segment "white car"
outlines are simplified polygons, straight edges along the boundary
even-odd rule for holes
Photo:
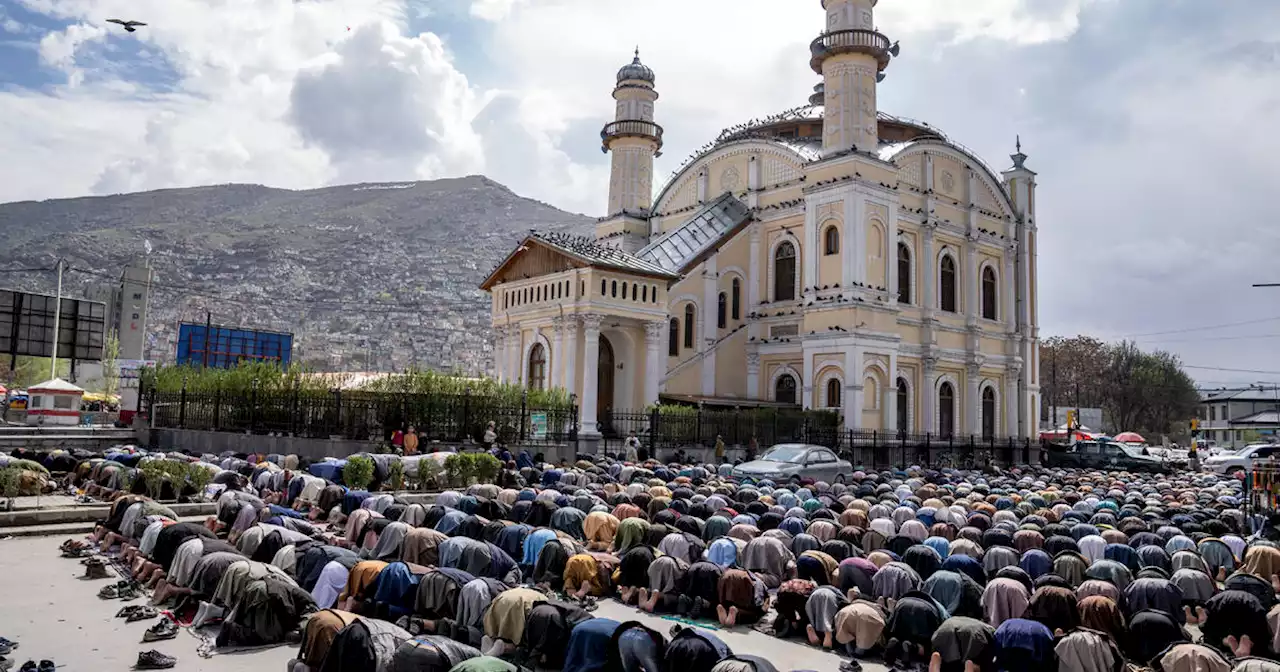
[[[1258,460],[1265,460],[1280,456],[1280,444],[1261,443],[1257,444],[1251,444],[1235,452],[1225,451],[1207,458],[1203,462],[1203,469],[1221,474],[1246,473],[1251,471],[1253,463]]]

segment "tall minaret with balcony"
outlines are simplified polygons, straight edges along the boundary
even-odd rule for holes
[[[891,58],[898,54],[898,45],[874,29],[874,11],[877,0],[821,0],[827,16],[826,30],[811,44],[811,68],[823,77],[823,87],[825,98],[823,155],[828,156],[852,149],[868,152],[877,150],[878,139],[876,89]]]
[[[654,159],[661,155],[663,128],[654,122],[654,104],[658,97],[654,72],[642,63],[637,48],[634,60],[619,70],[613,96],[616,102],[615,120],[605,125],[601,133],[603,151],[612,155],[608,213],[596,226],[596,239],[602,243],[634,253],[649,243],[650,228],[648,221],[652,204],[653,172]]]

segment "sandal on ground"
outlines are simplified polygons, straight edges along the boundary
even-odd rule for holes
[[[41,660],[37,668],[38,672],[55,672],[56,668],[56,664],[51,660],[45,659]]]
[[[155,650],[147,650],[149,651],[140,652],[134,667],[139,670],[156,669],[166,669],[174,667],[177,661],[177,657],[167,656]]]
[[[138,608],[126,616],[126,622],[130,623],[142,620],[147,620],[155,617],[160,614],[157,609],[151,606],[137,605]]]
[[[138,610],[141,605],[128,605],[121,608],[115,615],[116,618],[127,618]]]
[[[109,585],[103,587],[98,593],[98,597],[102,599],[117,599],[119,596],[119,591],[116,585]]]
[[[158,621],[145,632],[143,636],[143,642],[151,642],[176,638],[178,632],[178,628],[170,618],[163,618]]]

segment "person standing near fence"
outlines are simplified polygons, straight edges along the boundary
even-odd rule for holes
[[[721,435],[717,435],[715,445],[715,456],[718,464],[724,464],[726,461],[726,451],[725,444]]]
[[[403,439],[403,443],[404,455],[414,455],[418,453],[419,438],[416,433],[415,427],[410,425]]]
[[[399,427],[392,432],[390,441],[393,448],[399,451],[403,449],[404,443],[404,433]]]
[[[486,451],[491,451],[494,447],[497,441],[496,424],[494,421],[489,421],[482,438],[482,445]]]
[[[640,441],[636,436],[634,431],[629,433],[625,443],[625,455],[627,462],[636,463],[640,462],[639,453]]]

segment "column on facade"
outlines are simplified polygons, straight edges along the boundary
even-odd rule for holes
[[[548,388],[563,388],[564,373],[562,355],[564,351],[564,331],[563,327],[564,317],[552,317],[552,330],[553,334],[550,343],[552,351],[549,355]]]
[[[595,314],[581,315],[584,346],[583,360],[582,394],[580,399],[581,433],[588,435],[594,435],[598,433],[597,425],[598,377],[600,328],[602,321],[602,316]]]
[[[971,236],[966,241],[966,261],[964,271],[961,277],[965,290],[964,294],[969,325],[976,325],[981,315],[981,302],[979,298],[979,290],[981,283],[979,268],[978,243],[975,236]]]
[[[519,324],[508,326],[509,332],[507,340],[507,350],[506,354],[508,365],[509,380],[510,384],[524,385],[524,368],[522,358],[522,330]]]
[[[570,316],[564,320],[562,357],[564,366],[562,377],[563,385],[568,394],[575,394],[579,390],[576,363],[578,336],[578,322],[576,317]]]
[[[702,339],[703,358],[700,365],[701,375],[701,394],[710,397],[715,395],[716,381],[716,354],[715,345],[719,334],[718,315],[718,269],[716,255],[710,255],[704,263],[703,280]]]
[[[803,359],[801,377],[800,392],[802,396],[800,400],[802,408],[806,409],[810,409],[814,407],[814,381],[815,371],[813,357],[813,352],[806,349],[802,351]]]
[[[935,269],[934,234],[935,226],[926,220],[921,230],[921,249],[917,262],[920,304],[925,310],[926,315],[932,315],[937,306],[935,300],[935,289],[937,281],[937,277]]]
[[[646,406],[658,403],[661,379],[664,374],[663,368],[665,356],[661,349],[662,340],[667,328],[666,321],[651,321],[645,323],[645,344],[646,348],[645,361],[644,396],[643,401]]]
[[[920,419],[917,424],[927,433],[937,433],[938,429],[936,406],[937,400],[936,381],[937,375],[936,368],[938,360],[936,356],[926,356],[923,361],[922,378],[918,383],[921,402]]]
[[[1016,300],[1017,296],[1016,283],[1016,267],[1015,263],[1017,251],[1016,245],[1009,245],[1005,250],[1003,270],[999,286],[1003,303],[1003,314],[1006,325],[1006,333],[1015,334],[1017,330]]]
[[[843,409],[845,418],[844,424],[847,429],[854,430],[861,429],[863,425],[862,411],[863,405],[863,386],[862,373],[863,351],[859,348],[852,348],[845,351],[844,373],[845,391],[844,389]]]
[[[494,334],[493,356],[495,377],[502,383],[507,383],[507,364],[505,354],[506,343],[505,342],[507,331],[505,327],[497,326],[493,328]]]
[[[803,270],[802,294],[807,292],[807,288],[811,288],[817,285],[817,277],[818,261],[820,257],[817,226],[816,204],[810,200],[806,202],[805,219],[803,231],[803,249],[798,250]]]
[[[895,432],[899,429],[897,425],[897,399],[898,357],[896,352],[890,352],[886,385],[883,391],[882,414],[882,426],[886,432]]]
[[[981,435],[981,403],[979,386],[981,381],[981,373],[979,364],[971,364],[966,367],[965,404],[965,433],[972,435]]]
[[[1019,419],[1019,376],[1021,372],[1021,365],[1012,362],[1007,369],[1005,379],[1004,399],[1005,431],[1006,436],[1020,436]]]
[[[750,352],[746,354],[747,376],[747,383],[746,394],[749,399],[764,399],[765,395],[761,394],[760,387],[760,356],[758,353]]]

